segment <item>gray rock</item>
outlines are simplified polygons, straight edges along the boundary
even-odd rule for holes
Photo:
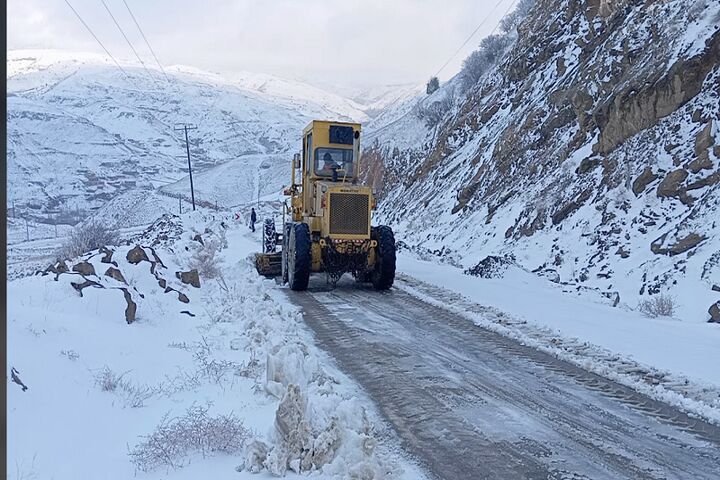
[[[647,186],[659,177],[653,173],[651,167],[646,167],[642,173],[635,179],[632,185],[632,190],[635,195],[638,196],[647,188]]]
[[[47,268],[46,271],[58,274],[62,273],[66,273],[70,271],[67,265],[64,261],[59,261]]]
[[[657,188],[657,196],[661,198],[670,197],[679,197],[682,192],[680,185],[686,180],[689,174],[686,170],[681,168],[668,173]]]
[[[629,257],[630,255],[630,253],[626,250],[625,250],[624,246],[620,246],[616,252],[614,253],[624,259]]]
[[[142,247],[137,244],[133,249],[129,250],[126,256],[127,261],[132,264],[138,264],[142,261],[150,261],[146,253]]]
[[[106,271],[104,275],[114,279],[125,284],[127,284],[127,283],[122,274],[120,270],[112,267],[109,267]]]
[[[713,304],[709,308],[708,312],[711,318],[710,318],[709,322],[714,323],[720,323],[720,301],[718,301]]]
[[[100,248],[100,252],[104,255],[101,259],[102,264],[103,263],[114,264],[116,265],[116,263],[112,261],[113,250],[112,250],[104,246]]]
[[[136,318],[137,304],[132,300],[132,296],[126,288],[122,288],[122,289],[127,305],[125,312],[125,315],[127,324],[130,324],[134,322]]]
[[[707,238],[706,237],[695,233],[691,233],[668,246],[663,246],[663,245],[668,234],[665,234],[651,243],[651,251],[656,254],[673,256],[683,253],[694,248]]]
[[[193,269],[187,272],[176,272],[176,276],[181,282],[185,284],[189,284],[196,288],[200,288],[200,284],[199,275],[197,269]]]
[[[79,273],[84,276],[96,275],[96,273],[93,265],[87,261],[83,261],[73,266],[72,271]]]
[[[81,283],[75,282],[71,282],[71,286],[79,293],[81,297],[83,296],[82,291],[84,289],[88,287],[100,288],[104,288],[102,285],[97,282],[90,280],[86,280]]]

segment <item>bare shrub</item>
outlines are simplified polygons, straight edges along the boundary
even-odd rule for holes
[[[135,385],[129,384],[129,388],[123,390],[123,395],[120,397],[123,399],[125,406],[133,408],[140,408],[145,406],[145,402],[154,396],[156,393],[155,389],[147,385]]]
[[[500,28],[503,33],[515,35],[518,27],[527,16],[530,10],[535,3],[535,0],[520,0],[515,9],[500,21]]]
[[[156,395],[162,395],[169,398],[178,393],[189,390],[196,390],[201,384],[201,380],[200,375],[196,372],[190,373],[181,371],[173,377],[166,375],[164,381],[161,381],[155,389]]]
[[[204,457],[215,454],[236,454],[242,451],[251,433],[233,413],[212,417],[208,415],[209,407],[192,405],[182,417],[171,418],[167,413],[155,430],[129,452],[130,459],[137,469],[144,472],[149,472],[161,467],[179,468],[186,464],[188,455],[199,453]]]
[[[513,39],[506,35],[490,35],[481,41],[479,49],[470,54],[464,61],[460,75],[461,75],[463,88],[467,90],[474,85],[493,67],[498,63],[512,43]]]
[[[238,374],[243,369],[242,365],[232,361],[214,358],[211,346],[205,337],[202,337],[202,341],[197,343],[193,356],[198,366],[198,373],[201,377],[209,380],[216,384],[221,385],[225,377],[229,373]]]
[[[662,294],[652,296],[648,299],[640,301],[637,308],[640,312],[649,317],[654,318],[662,316],[669,317],[673,316],[677,308],[676,301],[672,296]]]
[[[77,257],[86,253],[104,246],[118,244],[117,231],[96,221],[92,221],[74,228],[69,236],[57,252],[58,257],[64,259],[69,259]]]
[[[454,102],[455,96],[454,90],[448,90],[444,96],[438,100],[430,102],[420,102],[415,108],[416,115],[419,119],[424,120],[427,127],[432,128],[438,124],[452,107]]]
[[[464,60],[461,72],[462,86],[465,92],[474,85],[500,61],[515,41],[518,27],[528,15],[536,0],[520,0],[513,12],[504,17],[500,22],[500,34],[489,35],[482,40],[477,50],[473,52]]]
[[[115,393],[123,402],[126,407],[137,408],[144,407],[147,400],[158,393],[155,389],[147,385],[136,385],[124,377],[130,372],[128,371],[118,375],[107,366],[104,366],[95,377],[95,381],[102,391]]]
[[[67,357],[69,360],[73,361],[77,360],[80,356],[79,355],[76,351],[72,350],[61,350],[60,355],[63,356]]]
[[[95,377],[96,386],[97,384],[103,392],[115,392],[124,381],[123,378],[129,372],[125,372],[122,374],[118,374],[111,370],[108,366],[104,366]]]
[[[219,254],[222,249],[226,246],[226,242],[224,235],[220,236],[213,235],[209,237],[204,241],[204,245],[200,245],[191,257],[189,267],[197,269],[202,277],[210,279],[221,277],[222,270],[221,270]]]

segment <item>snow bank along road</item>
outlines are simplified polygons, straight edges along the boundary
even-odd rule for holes
[[[362,385],[403,440],[404,446],[441,479],[600,478],[666,479],[675,478],[718,478],[720,467],[720,427],[695,419],[668,405],[649,398],[633,390],[554,357],[472,324],[468,320],[395,289],[382,294],[346,280],[331,291],[321,277],[312,280],[309,292],[287,292],[290,299],[304,310],[306,323],[314,330],[318,345],[330,352],[342,369]]]

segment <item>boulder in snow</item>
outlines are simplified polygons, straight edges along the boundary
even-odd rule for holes
[[[718,301],[713,304],[709,308],[708,312],[711,318],[710,318],[709,322],[712,323],[720,323],[720,301]]]
[[[197,269],[193,269],[187,272],[176,272],[176,277],[181,280],[182,283],[189,284],[196,288],[200,288],[199,274]]]
[[[86,261],[83,261],[73,266],[72,271],[79,273],[84,276],[96,275],[95,269],[92,264]]]
[[[104,275],[114,279],[122,283],[127,284],[127,283],[124,277],[119,269],[111,267],[109,267],[106,271]]]
[[[132,295],[130,293],[126,288],[122,288],[127,305],[125,312],[126,322],[129,324],[133,323],[136,319],[137,305],[132,299]]]
[[[132,264],[138,264],[142,261],[150,261],[146,253],[143,248],[138,245],[136,245],[133,249],[129,250],[126,256],[127,261]]]

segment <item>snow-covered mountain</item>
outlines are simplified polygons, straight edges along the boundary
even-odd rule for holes
[[[537,0],[508,49],[499,53],[499,63],[465,91],[461,74],[431,95],[393,106],[377,117],[365,138],[366,178],[385,194],[380,214],[397,229],[396,237],[410,245],[422,246],[469,268],[488,255],[513,257],[523,267],[580,288],[595,287],[634,308],[639,299],[660,293],[674,295],[686,319],[708,320],[708,306],[717,301],[720,278],[720,133],[720,3],[702,0],[672,0],[658,3],[630,0]]]
[[[217,201],[215,185],[204,185],[202,171],[219,166],[234,187],[231,203],[256,198],[260,187],[263,195],[282,186],[288,156],[297,149],[302,128],[313,118],[366,121],[365,107],[340,96],[303,83],[260,74],[237,74],[229,78],[185,66],[166,67],[167,80],[161,70],[130,63],[121,63],[121,69],[103,55],[41,50],[8,51],[8,150],[9,202],[26,215],[41,221],[52,218],[72,222],[128,190],[153,190],[168,184],[169,194],[179,189],[170,186],[188,174],[183,132],[174,128],[186,122],[198,128],[189,132],[193,165],[198,174],[197,190],[201,199],[211,202]],[[259,187],[258,168],[283,168],[283,174]]]

